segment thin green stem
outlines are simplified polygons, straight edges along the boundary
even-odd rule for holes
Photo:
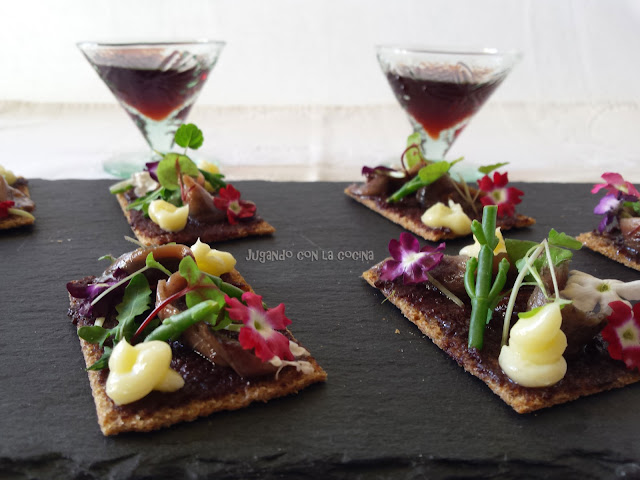
[[[450,300],[458,306],[463,307],[464,305],[462,301],[452,292],[447,288],[439,281],[427,272],[427,276],[430,282],[439,290]]]
[[[524,279],[529,272],[529,270],[544,248],[544,245],[540,244],[528,258],[526,257],[526,261],[523,267],[520,271],[514,283],[507,307],[504,318],[502,341],[501,344],[503,346],[507,344],[511,315],[512,315],[519,289],[522,284]]]

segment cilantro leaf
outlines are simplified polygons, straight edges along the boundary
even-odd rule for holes
[[[204,139],[202,131],[193,123],[181,125],[176,132],[175,137],[175,143],[184,148],[190,148],[195,150],[202,146]]]
[[[184,174],[196,177],[199,175],[199,171],[196,165],[189,157],[175,153],[170,153],[165,155],[163,159],[159,162],[156,173],[160,184],[165,188],[169,190],[175,190],[179,189],[178,174]]]
[[[505,162],[501,163],[498,163],[485,166],[478,167],[478,171],[483,174],[486,175],[497,169],[509,164],[509,162]]]
[[[134,322],[135,318],[149,309],[151,302],[151,292],[147,278],[142,274],[136,274],[130,281],[125,290],[122,302],[116,306],[118,325],[115,329],[115,342],[119,341],[123,338],[130,340],[136,330]]]

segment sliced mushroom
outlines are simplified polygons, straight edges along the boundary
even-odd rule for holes
[[[564,354],[565,357],[569,358],[580,353],[583,347],[589,343],[605,326],[606,315],[599,312],[587,312],[577,309],[574,304],[564,305],[561,311],[562,317],[562,324],[561,328],[567,338],[567,347]],[[527,305],[528,310],[545,305],[549,300],[544,294],[540,287],[536,287],[529,299]],[[569,268],[568,262],[565,262],[555,269],[556,279],[560,290],[564,289],[567,283]],[[541,275],[547,294],[553,296],[553,283],[548,269],[544,269]]]
[[[630,217],[628,218],[620,218],[619,222],[621,231],[623,236],[623,241],[626,246],[634,250],[639,251],[640,249],[640,217]]]
[[[189,216],[195,220],[208,223],[216,223],[225,221],[226,217],[226,211],[221,210],[214,206],[213,198],[205,188],[190,176],[184,174],[183,179],[185,190],[185,204],[189,204]]]
[[[154,259],[172,272],[177,270],[181,260],[187,256],[194,257],[189,247],[178,244],[171,245],[164,245],[156,247],[146,247],[137,249],[132,252],[126,253],[114,261],[112,265],[106,269],[102,277],[108,277],[119,270],[123,271],[128,274],[132,274],[145,266],[147,257],[149,253],[153,253]]]
[[[14,201],[14,208],[16,208],[27,211],[33,211],[35,207],[35,203],[26,195],[19,190],[10,186],[2,175],[0,175],[0,201]]]

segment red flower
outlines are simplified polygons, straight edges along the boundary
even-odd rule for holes
[[[498,217],[515,216],[515,205],[521,203],[521,197],[525,193],[514,187],[505,188],[508,182],[508,173],[502,174],[498,172],[494,172],[493,181],[487,174],[478,181],[479,188],[483,194],[480,199],[483,206],[494,205],[498,205]]]
[[[15,205],[15,202],[11,201],[3,201],[1,202],[0,203],[0,218],[5,218],[9,216],[9,209]]]
[[[633,306],[633,310],[627,303],[620,301],[615,301],[608,304],[612,311],[608,318],[608,325],[601,331],[602,338],[608,342],[608,352],[613,359],[624,361],[629,369],[635,368],[640,369],[640,302]]]
[[[284,303],[265,311],[263,305],[261,296],[251,292],[245,292],[242,296],[243,304],[237,299],[225,296],[225,300],[228,306],[227,310],[231,319],[240,321],[244,324],[239,333],[239,342],[245,350],[255,349],[255,355],[265,363],[275,357],[291,361],[295,359],[290,350],[288,338],[277,330],[284,330],[291,322],[284,314]]]
[[[256,206],[253,202],[240,200],[240,192],[234,188],[230,183],[229,185],[220,189],[217,197],[214,197],[214,204],[216,208],[227,211],[227,217],[230,224],[236,224],[240,218],[249,218],[255,216]]]

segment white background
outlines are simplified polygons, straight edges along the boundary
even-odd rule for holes
[[[90,1],[0,0],[0,162],[26,175],[52,178],[101,176],[100,159],[112,151],[143,147],[138,133],[74,45],[79,40],[169,39],[210,38],[228,42],[190,117],[209,133],[207,149],[241,177],[269,177],[267,166],[290,166],[282,178],[337,179],[358,177],[359,167],[395,157],[410,129],[378,67],[373,48],[380,43],[512,48],[521,49],[525,57],[462,136],[451,152],[477,164],[512,161],[513,178],[596,181],[602,171],[615,167],[628,177],[640,179],[636,166],[640,158],[640,1],[634,0],[492,0],[361,0],[130,0]],[[82,140],[71,142],[60,140],[69,129],[82,133]],[[49,164],[42,160],[46,148]]]

